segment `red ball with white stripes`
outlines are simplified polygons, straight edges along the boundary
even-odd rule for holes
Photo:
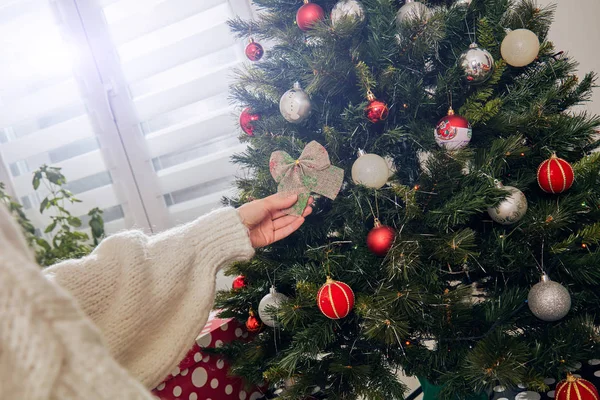
[[[331,319],[340,319],[346,317],[353,308],[355,299],[353,290],[345,283],[333,280],[328,277],[326,282],[320,289],[317,295],[317,303],[320,310],[324,315]]]
[[[544,192],[555,194],[564,192],[572,186],[574,181],[574,172],[572,166],[566,161],[553,154],[551,158],[541,163],[537,171],[537,180],[540,187]]]

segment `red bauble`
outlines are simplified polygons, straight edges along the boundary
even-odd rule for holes
[[[434,137],[437,144],[450,150],[456,150],[466,147],[469,143],[472,137],[472,129],[470,124],[467,119],[459,115],[456,115],[452,109],[450,109],[447,116],[445,116],[439,120],[434,130]]]
[[[245,53],[248,59],[252,61],[257,61],[261,59],[264,54],[264,50],[262,46],[258,43],[257,43],[253,41],[255,40],[251,39],[249,44],[246,46]]]
[[[249,332],[258,332],[262,327],[262,323],[255,315],[253,311],[250,311],[249,316],[246,322],[246,327]]]
[[[379,256],[385,256],[390,249],[394,241],[396,232],[393,228],[383,225],[376,220],[375,226],[369,233],[367,236],[367,246],[371,252]]]
[[[306,31],[310,29],[314,24],[324,19],[325,15],[324,11],[319,5],[312,3],[307,3],[298,9],[296,16],[296,21],[298,26],[301,30]]]
[[[332,280],[331,278],[328,278],[325,284],[320,289],[317,295],[317,304],[321,312],[330,319],[338,319],[346,317],[350,312],[354,305],[354,294],[351,288],[346,284],[342,282]]]
[[[386,103],[382,101],[373,98],[369,102],[365,109],[366,117],[373,123],[377,123],[387,119],[389,113],[389,109]]]
[[[594,385],[590,382],[581,378],[577,378],[570,374],[568,374],[566,379],[558,383],[555,390],[555,400],[596,400],[600,399],[599,393]]]
[[[241,289],[247,286],[246,280],[245,276],[241,275],[238,275],[234,280],[232,284],[232,288],[238,290],[236,289]]]
[[[250,136],[254,136],[254,127],[253,122],[260,120],[260,114],[252,114],[250,107],[246,107],[240,115],[240,126],[243,131]]]
[[[541,163],[537,172],[537,180],[540,187],[545,192],[554,194],[563,192],[569,189],[572,185],[574,181],[574,172],[572,166],[566,161],[553,154],[551,158]]]

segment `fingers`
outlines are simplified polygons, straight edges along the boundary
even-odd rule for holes
[[[302,217],[306,217],[312,213],[313,212],[313,208],[309,206],[307,206],[303,212],[302,215]]]
[[[278,241],[285,238],[290,235],[294,232],[304,223],[305,219],[302,217],[294,217],[294,221],[277,230],[275,230],[274,235],[274,241]]]
[[[276,231],[292,223],[299,218],[299,216],[289,215],[273,220],[273,230]]]
[[[264,200],[266,208],[272,213],[288,208],[292,206],[296,203],[298,199],[298,195],[294,194],[288,195],[283,195],[278,193],[265,198]]]

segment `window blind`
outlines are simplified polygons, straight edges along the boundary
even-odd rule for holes
[[[32,171],[44,164],[62,167],[64,173],[70,180],[69,187],[83,202],[71,206],[71,212],[76,215],[84,215],[88,208],[97,206],[107,211],[105,216],[107,232],[112,232],[122,229],[126,226],[125,216],[122,204],[126,200],[115,187],[110,170],[100,151],[100,146],[94,125],[95,116],[89,109],[74,72],[80,61],[78,52],[64,39],[50,4],[42,0],[5,1],[0,1],[0,77],[0,157],[3,162],[4,173],[0,175],[9,188],[9,193],[22,203],[29,218],[41,231],[50,222],[49,215],[39,213],[40,200],[48,193],[42,188],[36,193],[32,186]]]
[[[0,167],[0,179],[10,179],[11,192],[28,208],[27,212],[37,226],[42,226],[48,221],[36,211],[40,196],[33,193],[30,172],[43,163],[60,166],[69,180],[69,189],[85,202],[73,206],[77,216],[95,205],[104,208],[109,232],[133,226],[156,231],[190,220],[218,206],[222,196],[233,193],[233,178],[239,171],[230,162],[231,155],[244,149],[237,139],[239,132],[235,115],[227,96],[233,68],[243,62],[243,43],[236,41],[229,31],[226,21],[236,15],[250,17],[249,0],[60,0],[50,3],[46,0],[0,1],[0,51],[9,57],[0,67],[1,76],[11,77],[0,83],[0,153],[4,168]],[[6,40],[18,36],[14,43]]]

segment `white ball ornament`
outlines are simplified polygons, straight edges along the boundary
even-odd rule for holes
[[[529,64],[535,60],[539,53],[540,42],[536,34],[529,30],[525,29],[517,29],[508,33],[501,43],[501,54],[504,60],[510,65],[516,67],[523,67]]]
[[[301,87],[299,82],[296,82],[292,89],[288,90],[280,99],[280,112],[286,121],[296,124],[302,123],[309,118],[312,112],[312,106],[310,98],[306,92]]]
[[[524,193],[515,187],[502,185],[498,180],[495,183],[496,188],[505,190],[510,194],[496,206],[488,208],[488,213],[494,221],[503,225],[509,225],[517,222],[523,218],[528,208],[528,203]]]
[[[275,287],[271,287],[270,293],[263,297],[259,303],[258,312],[260,318],[264,324],[270,327],[276,327],[280,325],[274,313],[280,306],[284,302],[288,300],[288,297],[276,291]]]
[[[533,314],[538,318],[544,321],[551,322],[558,321],[567,315],[571,307],[571,297],[567,289],[559,283],[550,280],[548,276],[544,274],[541,278],[541,281],[532,287],[528,295],[528,305]]]
[[[360,150],[358,159],[354,163],[352,167],[352,178],[354,183],[363,185],[370,188],[378,189],[384,186],[388,180],[390,173],[388,164],[385,159],[375,154],[366,154],[364,151]]]
[[[398,10],[396,17],[396,21],[399,26],[403,24],[411,22],[417,20],[427,20],[430,15],[430,11],[428,7],[424,4],[414,0],[406,0],[405,4]]]
[[[352,21],[361,23],[365,21],[365,14],[363,6],[356,0],[341,0],[334,6],[331,12],[331,17],[332,25],[334,26],[343,19],[347,19]]]

